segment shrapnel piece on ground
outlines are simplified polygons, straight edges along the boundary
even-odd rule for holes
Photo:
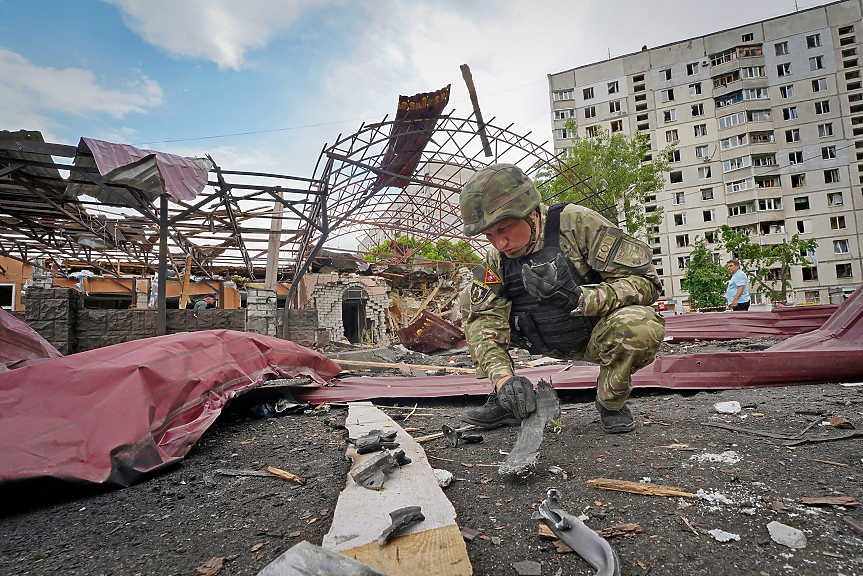
[[[522,422],[516,442],[505,461],[499,465],[499,473],[503,475],[516,475],[526,473],[535,467],[545,427],[554,420],[560,418],[560,407],[557,395],[551,383],[540,379],[536,391],[536,410],[526,419]]]
[[[388,450],[384,449],[373,457],[365,461],[354,469],[350,474],[356,483],[366,488],[373,490],[381,490],[388,470],[412,463],[411,459],[406,457],[403,450],[392,453]]]
[[[461,441],[470,444],[483,442],[484,438],[482,435],[476,434],[464,434],[459,430],[454,429],[445,424],[442,427],[442,432],[443,436],[452,447],[457,447],[460,440]]]
[[[358,561],[333,551],[313,545],[306,541],[302,541],[279,556],[259,572],[256,576],[300,576],[334,574],[341,576],[387,576]]]
[[[425,516],[422,514],[420,506],[409,506],[390,512],[390,516],[392,520],[392,524],[383,531],[377,540],[379,545],[384,545],[402,528],[408,526],[413,523],[425,520]]]

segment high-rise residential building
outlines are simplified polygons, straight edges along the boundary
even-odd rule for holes
[[[663,205],[665,214],[662,225],[647,232],[664,288],[662,299],[679,307],[689,299],[681,284],[696,235],[715,247],[714,259],[723,265],[730,255],[719,251],[712,232],[724,224],[747,233],[755,243],[780,244],[798,232],[802,238],[818,241],[812,267],[791,267],[788,298],[797,302],[839,302],[861,284],[863,265],[860,233],[863,228],[863,66],[863,0],[846,0],[634,53],[548,75],[555,149],[563,152],[573,136],[566,127],[567,120],[576,119],[578,136],[590,137],[597,126],[631,135],[640,130],[650,134],[651,155],[676,142],[666,187],[645,205],[647,212]],[[766,295],[753,286],[753,302],[763,302]]]

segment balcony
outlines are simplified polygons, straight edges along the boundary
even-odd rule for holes
[[[749,145],[750,153],[755,155],[762,154],[775,154],[777,151],[777,146],[775,142],[765,142],[761,143],[753,143]],[[758,123],[750,123],[750,125],[754,124]]]
[[[758,212],[752,212],[735,216],[728,216],[727,223],[729,227],[735,227],[753,225],[758,223]],[[736,204],[740,199],[736,193],[733,199]]]
[[[734,59],[711,67],[710,73],[712,77],[716,77],[725,74],[729,73],[740,68],[741,66],[741,59]]]
[[[726,203],[730,203],[735,204],[743,202],[754,201],[756,197],[756,191],[752,189],[735,192],[730,193],[726,192]]]
[[[724,85],[716,86],[713,89],[713,97],[718,98],[726,95],[733,92],[740,91],[743,87],[743,81],[739,79],[728,83]]]

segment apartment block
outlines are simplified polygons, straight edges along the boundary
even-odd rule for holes
[[[590,137],[598,126],[632,135],[638,130],[650,134],[651,157],[673,142],[676,146],[666,187],[644,205],[647,212],[664,206],[664,222],[647,233],[664,289],[662,299],[681,305],[689,299],[681,285],[696,236],[716,247],[713,258],[722,265],[730,255],[719,250],[712,232],[724,224],[744,232],[759,244],[779,244],[796,234],[817,241],[813,267],[791,267],[788,298],[797,302],[840,302],[861,284],[863,261],[860,232],[863,225],[863,67],[863,0],[845,0],[726,30],[548,75],[555,149],[561,153],[573,138],[564,123],[575,118],[579,137]],[[753,287],[753,302],[763,302],[766,297]]]

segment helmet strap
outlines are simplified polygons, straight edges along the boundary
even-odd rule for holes
[[[534,209],[534,211],[523,219],[531,228],[531,232],[530,239],[527,245],[528,247],[527,253],[532,252],[538,240],[538,236],[537,231],[540,213],[538,209]],[[534,217],[530,218],[532,214]]]

